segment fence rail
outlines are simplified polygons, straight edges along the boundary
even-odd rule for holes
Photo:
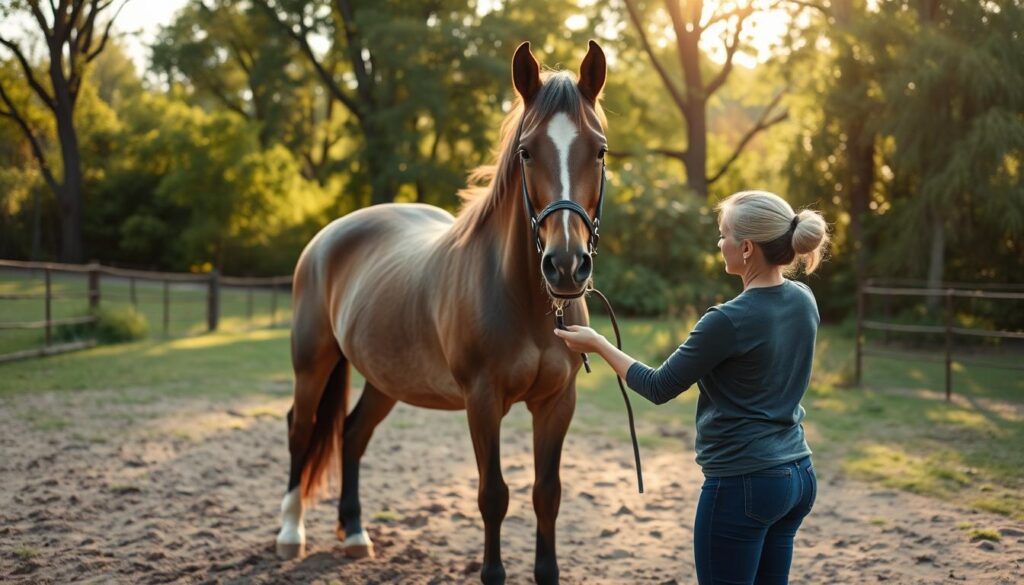
[[[238,277],[222,276],[216,271],[206,274],[175,273],[124,269],[96,264],[80,265],[0,260],[0,270],[7,272],[28,273],[35,277],[42,276],[44,292],[13,292],[0,294],[0,301],[13,303],[19,301],[42,301],[42,308],[37,318],[31,319],[32,315],[18,314],[26,320],[0,322],[0,332],[7,331],[44,329],[42,346],[14,351],[0,350],[0,363],[81,349],[95,344],[95,340],[76,341],[72,343],[56,343],[53,336],[57,327],[95,323],[101,302],[128,302],[136,308],[143,302],[160,303],[159,319],[164,337],[170,337],[172,304],[204,305],[205,332],[217,331],[223,314],[222,298],[225,289],[244,293],[246,322],[252,324],[254,319],[254,293],[270,294],[270,327],[278,324],[278,297],[290,290],[292,276],[256,277]],[[81,293],[54,291],[53,280],[55,274],[76,275],[86,278],[86,292]],[[88,315],[56,318],[53,313],[55,301],[87,300]],[[185,287],[200,298],[171,300],[171,286]],[[101,283],[105,280],[127,284],[127,291],[103,291]],[[140,295],[139,283],[146,283],[151,288]]]
[[[907,279],[891,279],[884,281],[868,279],[858,287],[856,336],[855,379],[857,386],[862,386],[863,356],[868,355],[910,358],[928,361],[942,361],[945,368],[945,393],[947,401],[951,399],[953,367],[954,361],[1004,369],[1024,370],[1024,363],[998,362],[976,359],[972,356],[954,355],[954,339],[956,335],[1000,339],[1024,339],[1024,331],[1014,331],[960,327],[953,325],[954,314],[953,300],[957,298],[1000,300],[1024,300],[1024,285],[976,285],[961,283],[943,283],[940,288],[914,287],[926,283]],[[894,323],[865,319],[866,297],[871,296],[894,296],[939,297],[944,299],[943,325],[925,325]],[[865,342],[865,330],[873,330],[889,332],[943,335],[943,351],[941,355],[888,348],[883,349],[868,347]],[[891,286],[880,286],[889,282]]]

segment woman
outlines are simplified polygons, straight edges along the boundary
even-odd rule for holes
[[[660,367],[653,369],[631,358],[591,328],[579,326],[554,331],[574,351],[599,353],[635,392],[657,404],[664,404],[696,383],[700,389],[696,414],[696,459],[705,474],[694,526],[696,570],[699,584],[736,583],[787,583],[796,532],[816,497],[816,480],[802,426],[805,411],[799,404],[809,384],[816,331],[820,320],[813,295],[806,285],[783,277],[800,263],[808,274],[817,268],[828,240],[827,224],[819,213],[805,209],[798,214],[778,195],[760,191],[735,193],[719,205],[720,248],[727,273],[742,277],[744,290],[736,298],[707,310],[687,339]]]

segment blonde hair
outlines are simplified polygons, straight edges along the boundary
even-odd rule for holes
[[[824,256],[824,250],[829,241],[828,226],[820,212],[804,208],[797,214],[785,200],[773,193],[755,190],[738,192],[721,201],[717,207],[721,221],[729,227],[732,236],[736,241],[750,240],[761,248],[768,262],[775,265],[784,265],[793,270],[802,264],[806,274],[814,273]]]

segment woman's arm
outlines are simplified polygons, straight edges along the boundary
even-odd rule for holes
[[[621,378],[625,379],[627,371],[636,360],[613,345],[604,336],[587,326],[570,325],[567,330],[555,329],[554,333],[565,342],[569,349],[577,352],[588,353],[598,353],[616,372]]]
[[[710,310],[701,319],[685,342],[658,368],[650,368],[618,349],[600,334],[588,327],[570,326],[569,331],[555,330],[555,334],[564,340],[569,348],[575,351],[598,353],[634,391],[654,403],[662,404],[674,398],[687,389],[735,350],[735,329],[730,320],[718,310]]]

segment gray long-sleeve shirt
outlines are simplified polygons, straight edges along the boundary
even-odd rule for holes
[[[800,403],[809,384],[816,332],[820,319],[813,295],[805,284],[786,279],[780,286],[747,289],[729,302],[710,308],[699,321],[686,341],[656,370],[636,361],[628,370],[626,382],[638,394],[659,405],[669,401],[696,383],[700,390],[696,413],[696,460],[707,476],[716,477],[739,475],[778,465],[810,454],[801,423],[806,413]]]

